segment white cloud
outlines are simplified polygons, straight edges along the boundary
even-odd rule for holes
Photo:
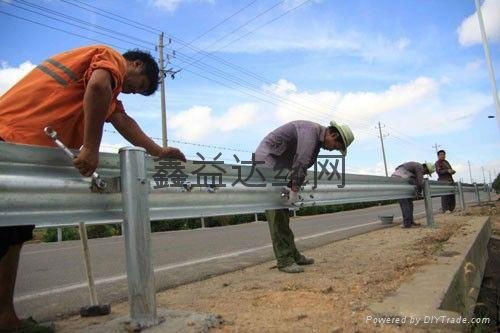
[[[410,82],[391,86],[387,90],[380,92],[355,92],[343,93],[336,91],[324,91],[316,93],[298,92],[294,84],[283,79],[271,86],[265,86],[264,88],[275,92],[286,99],[277,106],[276,114],[279,119],[284,122],[299,119],[309,119],[324,123],[329,119],[338,118],[349,121],[355,125],[383,113],[401,109],[437,91],[439,84],[433,79],[425,77],[420,77]]]
[[[169,12],[173,12],[182,4],[180,3],[194,2],[198,2],[202,3],[204,2],[209,3],[213,3],[216,1],[212,0],[153,0],[152,2],[153,6],[163,9]]]
[[[103,142],[102,142],[99,148],[100,153],[101,152],[114,153],[118,153],[119,149],[123,147],[130,146],[130,144],[124,143],[114,144]]]
[[[197,141],[210,135],[214,135],[217,131],[222,132],[228,132],[247,127],[254,124],[258,110],[254,104],[241,104],[231,108],[225,113],[219,116],[213,116],[211,107],[205,106],[194,106],[187,110],[173,115],[170,119],[170,126],[176,133],[176,137],[180,137],[187,140]]]
[[[337,91],[323,91],[314,93],[302,92],[292,83],[282,79],[275,84],[263,88],[280,93],[284,100],[278,104],[274,112],[278,125],[292,120],[303,119],[325,124],[332,119],[348,124],[354,129],[357,141],[368,138],[373,141],[373,128],[378,121],[385,123],[401,132],[411,136],[420,137],[428,135],[448,133],[467,128],[476,114],[485,108],[491,105],[491,99],[488,95],[469,91],[458,91],[452,94],[448,91],[440,92],[440,85],[447,84],[445,80],[438,80],[428,77],[420,77],[410,81],[393,85],[382,91],[355,91],[346,93]],[[291,86],[295,89],[283,89]]]
[[[257,107],[253,104],[241,104],[243,105],[238,105],[231,108],[223,115],[217,118],[216,121],[217,125],[215,126],[224,132],[232,131],[237,129],[246,127],[250,124],[254,122],[256,117],[257,111]]]
[[[8,90],[36,66],[29,61],[25,61],[17,67],[10,67],[6,62],[2,62],[0,66],[0,95],[4,94]]]
[[[292,83],[284,79],[279,79],[276,83],[269,85],[264,85],[262,89],[267,90],[280,96],[283,96],[297,91],[297,87]]]
[[[371,92],[360,92],[346,93],[336,107],[340,110],[337,114],[345,117],[362,118],[370,118],[378,114],[400,109],[412,104],[426,96],[438,90],[438,84],[434,79],[426,77],[420,77],[410,82],[390,86],[387,90],[379,93]]]
[[[487,37],[490,42],[500,42],[500,0],[485,0],[481,8],[483,18]],[[460,44],[464,46],[468,46],[481,43],[481,37],[477,13],[477,12],[463,20],[457,30]]]
[[[250,53],[300,51],[326,52],[330,51],[331,55],[346,55],[360,58],[366,61],[400,59],[408,52],[411,40],[404,36],[392,39],[378,33],[363,33],[353,30],[340,30],[330,22],[316,22],[308,21],[306,29],[292,18],[290,23],[286,21],[279,24],[274,24],[257,31],[250,36],[237,41],[223,48],[223,52],[236,53]],[[221,36],[214,36],[212,40],[205,41],[200,47],[214,52],[236,38],[229,39],[211,46]]]
[[[379,162],[372,166],[364,166],[366,167],[354,166],[350,164],[351,163],[346,164],[346,172],[349,173],[371,175],[385,176],[385,169],[384,164],[383,162]],[[392,176],[391,175],[395,168],[396,167],[389,164],[388,165],[387,169],[388,173],[388,176]]]

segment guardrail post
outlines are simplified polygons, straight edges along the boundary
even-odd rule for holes
[[[124,217],[123,232],[125,239],[125,247],[131,323],[133,329],[141,329],[153,326],[159,323],[157,316],[153,267],[152,265],[151,232],[148,197],[150,188],[150,184],[146,172],[145,149],[137,147],[126,147],[120,149],[121,185]]]
[[[59,227],[57,229],[57,241],[60,242],[62,241],[62,229],[63,228]]]
[[[481,202],[480,197],[479,188],[477,184],[477,183],[472,184],[474,185],[474,186],[476,197],[478,204],[482,203]]]
[[[488,196],[488,202],[491,202],[491,188],[490,184],[487,184],[486,186],[485,184]]]
[[[464,198],[463,186],[462,182],[458,182],[458,191],[459,201],[461,208],[462,212],[463,211],[466,209],[465,196]]]
[[[434,228],[435,224],[434,216],[433,214],[432,199],[429,180],[428,179],[424,179],[423,186],[423,191],[425,207],[427,219],[427,225]]]
[[[258,214],[256,213],[254,213],[255,218],[255,222],[256,222],[260,221],[258,219]]]
[[[297,211],[295,208],[293,211],[293,216],[296,217],[297,217]]]
[[[206,228],[205,220],[204,217],[201,217],[201,228],[204,229]]]

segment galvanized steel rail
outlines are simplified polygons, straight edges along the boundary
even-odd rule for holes
[[[91,183],[90,178],[83,178],[62,153],[56,148],[39,147],[0,143],[0,225],[22,225],[55,226],[74,225],[83,221],[87,223],[119,223],[123,220],[122,201],[119,187],[120,167],[119,155],[104,153],[100,154],[99,175],[108,182],[109,193],[94,193],[89,190]],[[202,217],[260,212],[270,209],[286,207],[280,197],[282,186],[272,186],[275,174],[271,169],[260,169],[265,179],[266,187],[248,187],[241,184],[231,185],[238,176],[238,169],[241,169],[241,178],[245,179],[252,171],[250,166],[234,165],[216,165],[224,170],[222,181],[227,187],[210,188],[206,186],[194,187],[189,191],[183,188],[173,187],[154,189],[155,183],[152,179],[155,173],[154,162],[151,157],[147,157],[145,162],[149,188],[149,198],[150,216],[152,220]],[[303,199],[302,206],[324,205],[387,200],[414,197],[416,189],[403,180],[384,177],[346,174],[345,179],[345,188],[339,188],[337,183],[330,181],[319,181],[315,190],[312,185],[306,185],[301,193]],[[201,166],[188,162],[183,170],[188,176],[188,181],[192,184],[197,184],[197,176],[191,174]],[[258,177],[253,177],[247,182],[252,184],[263,183]],[[203,172],[220,172],[209,164]],[[311,184],[314,176],[310,171],[309,176]]]

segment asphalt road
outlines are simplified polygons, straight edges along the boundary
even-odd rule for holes
[[[263,222],[254,222],[240,225],[202,229],[156,233],[152,234],[153,261],[155,269],[156,289],[160,290],[217,275],[274,259],[267,223]],[[89,297],[79,241],[67,241],[59,243],[49,243],[29,244],[23,247],[15,294],[16,308],[21,315],[31,315],[39,319],[53,318],[60,315],[75,313],[82,306],[89,304]],[[393,214],[400,220],[401,213],[398,205],[390,205],[343,212],[306,217],[292,218],[291,227],[295,234],[297,245],[300,250],[321,246],[341,239],[383,228],[378,219],[378,215]],[[92,264],[99,299],[102,304],[127,299],[127,286],[123,237],[89,240]],[[415,203],[415,216],[424,216],[424,200]],[[466,193],[467,201],[474,201],[473,193]],[[439,198],[435,198],[433,208],[440,207]]]

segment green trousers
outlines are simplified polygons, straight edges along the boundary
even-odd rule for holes
[[[269,227],[274,251],[277,261],[278,268],[286,267],[294,263],[301,258],[301,255],[296,248],[293,233],[289,226],[290,219],[289,217],[289,209],[280,209],[276,210],[268,210],[265,212]]]

